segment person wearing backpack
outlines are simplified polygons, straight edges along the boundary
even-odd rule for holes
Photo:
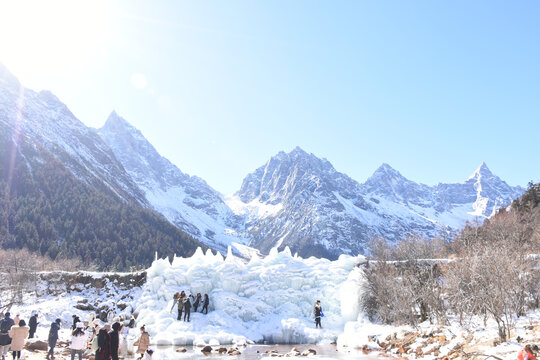
[[[51,325],[49,332],[48,339],[49,350],[47,354],[47,360],[52,360],[55,358],[54,355],[54,349],[56,345],[58,338],[58,332],[60,329],[61,320],[58,317]]]
[[[10,318],[10,313],[7,311],[4,317],[0,322],[0,354],[3,360],[4,360],[8,353],[12,340],[10,336],[9,337],[9,332],[11,328],[14,324],[14,320]]]
[[[84,330],[84,325],[81,321],[75,324],[76,329],[72,331],[72,335],[70,344],[71,354],[71,360],[75,360],[75,355],[78,355],[79,360],[82,360],[83,350],[87,349],[87,341],[88,337]]]

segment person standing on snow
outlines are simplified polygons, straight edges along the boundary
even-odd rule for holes
[[[71,354],[71,360],[75,360],[75,355],[78,355],[79,360],[82,360],[83,351],[87,349],[87,344],[88,336],[83,329],[85,325],[81,322],[76,323],[76,329],[72,331],[72,335],[70,344]]]
[[[536,360],[536,355],[539,349],[537,345],[533,344],[534,345],[527,344],[518,354],[518,360]]]
[[[18,314],[17,313],[13,320],[14,321],[14,325],[19,325],[20,319],[20,315]]]
[[[61,320],[60,319],[56,319],[51,325],[49,332],[48,340],[49,350],[47,354],[47,360],[52,360],[55,358],[54,355],[54,349],[56,345],[58,338],[58,332],[60,329]]]
[[[119,322],[115,322],[112,326],[113,331],[110,334],[111,352],[111,356],[112,360],[118,360],[119,358],[119,354],[118,356],[119,351],[120,339],[120,331],[122,327],[122,326]]]
[[[142,359],[145,353],[149,346],[150,342],[150,337],[149,333],[145,331],[145,327],[144,325],[140,328],[141,334],[141,335],[137,341],[132,345],[137,346],[138,346],[136,353],[141,355],[139,359]]]
[[[127,338],[129,334],[129,327],[125,325],[125,321],[124,324],[121,328],[120,332],[121,338],[119,348],[119,352],[120,356],[125,357],[123,358],[127,357],[128,353],[128,347]]]
[[[188,296],[186,296],[183,301],[184,315],[184,321],[186,321],[186,316],[187,318],[187,322],[190,322],[191,303],[191,302]]]
[[[111,357],[111,338],[109,332],[110,328],[110,324],[105,324],[99,331],[97,336],[98,348],[95,355],[95,360],[109,360]]]
[[[32,315],[29,320],[29,338],[34,338],[34,335],[37,329],[38,321],[38,314],[36,313]]]
[[[10,318],[10,313],[6,311],[5,317],[0,322],[0,355],[4,360],[7,355],[10,347],[11,341],[9,334],[10,329],[14,324],[14,320]]]
[[[321,317],[324,316],[323,313],[321,305],[320,300],[317,300],[315,305],[313,311],[315,318],[315,322],[316,328],[318,328],[322,329],[321,321]]]
[[[9,335],[12,340],[11,347],[12,354],[13,356],[13,360],[20,359],[21,357],[21,352],[24,346],[25,339],[29,336],[29,328],[24,320],[19,320],[18,326],[14,325],[9,332]]]
[[[197,312],[200,302],[201,304],[201,299],[202,297],[200,293],[197,293],[193,304],[194,312]]]
[[[205,309],[206,310],[206,314],[208,313],[209,299],[208,294],[206,294],[204,295],[203,306],[201,310],[201,313],[203,313]]]

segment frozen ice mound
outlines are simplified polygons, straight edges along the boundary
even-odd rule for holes
[[[363,274],[357,265],[365,260],[362,256],[354,257],[344,255],[335,261],[313,258],[304,259],[292,254],[287,247],[282,253],[274,249],[264,258],[253,257],[248,263],[234,257],[230,248],[225,259],[222,255],[198,249],[191,258],[174,257],[172,263],[165,259],[157,259],[147,271],[147,280],[136,308],[138,326],[146,325],[153,344],[172,345],[239,344],[255,342],[284,343],[333,343],[342,332],[346,322],[356,320],[360,310],[359,300]],[[184,290],[187,294],[208,293],[210,300],[208,315],[191,311],[191,322],[176,321],[177,308],[170,312],[173,294]],[[313,306],[316,300],[321,300],[324,316],[322,320],[323,330],[314,328]]]

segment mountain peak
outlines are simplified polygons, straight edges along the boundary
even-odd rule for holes
[[[103,131],[108,131],[118,133],[127,131],[134,132],[140,133],[137,129],[126,120],[122,117],[114,110],[110,114],[105,123],[101,129]]]
[[[401,173],[386,163],[382,163],[375,171],[371,177],[367,180],[369,181],[373,179],[379,179],[376,181],[380,181],[381,178],[388,179],[405,179]]]
[[[308,153],[298,146],[297,146],[289,153],[291,154],[295,154],[308,155]]]
[[[468,179],[468,180],[481,177],[483,176],[486,177],[490,177],[494,175],[483,160],[480,165],[478,167],[471,175]]]

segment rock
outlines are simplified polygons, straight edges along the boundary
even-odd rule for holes
[[[201,350],[202,353],[208,354],[212,352],[212,347],[208,345],[204,346]]]
[[[34,341],[28,340],[25,345],[25,349],[31,351],[38,351],[36,350],[47,351],[48,349],[48,345],[45,341],[37,340]]]
[[[84,311],[94,311],[96,310],[94,306],[90,304],[79,303],[75,305],[75,308]]]
[[[228,352],[228,355],[231,356],[236,356],[241,355],[241,352],[237,350],[235,350],[231,352]]]
[[[371,348],[367,345],[363,345],[361,349],[364,355],[365,354],[369,354],[371,352]]]
[[[410,349],[409,347],[405,346],[400,346],[398,350],[398,353],[402,354],[406,354]]]
[[[220,354],[227,352],[227,348],[223,347],[221,347],[218,349],[217,350],[219,353]]]
[[[290,357],[297,356],[301,355],[300,351],[295,347],[293,347],[289,353],[285,354],[286,357]]]
[[[178,348],[177,347],[176,352],[183,353],[187,352],[187,349],[185,348]]]
[[[316,350],[312,349],[308,349],[304,351],[300,354],[303,356],[317,355],[316,354]]]

